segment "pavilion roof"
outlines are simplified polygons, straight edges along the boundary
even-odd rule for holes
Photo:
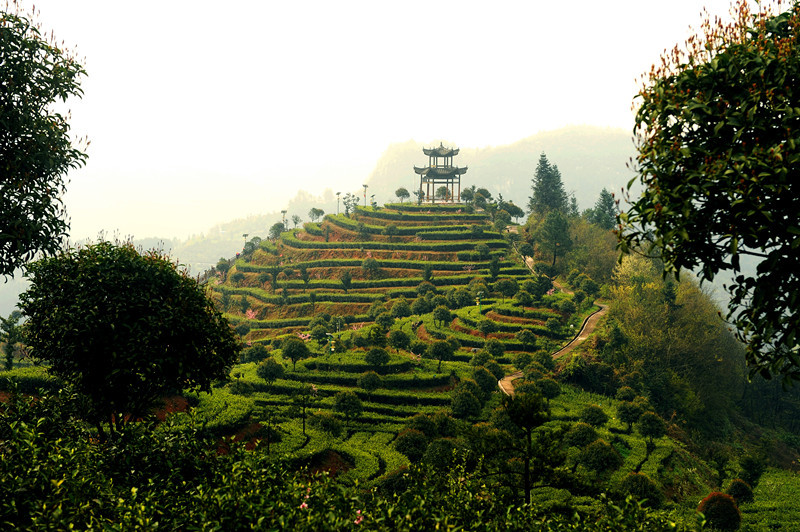
[[[430,167],[430,166],[421,168],[415,166],[414,169],[415,173],[423,176],[437,178],[442,177],[440,178],[454,177],[458,175],[465,174],[467,171],[468,167],[456,167],[452,166],[442,167]]]
[[[459,148],[453,148],[445,147],[440,143],[440,147],[430,148],[423,148],[424,154],[428,156],[439,157],[451,157],[457,155],[459,152]]]

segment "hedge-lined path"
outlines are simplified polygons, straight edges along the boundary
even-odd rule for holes
[[[569,353],[589,337],[594,331],[599,321],[608,311],[608,306],[600,303],[594,303],[601,308],[591,314],[585,319],[579,332],[568,344],[552,354],[553,359],[559,358]],[[514,395],[513,381],[523,377],[523,371],[518,371],[509,375],[498,381],[499,388],[507,395]]]

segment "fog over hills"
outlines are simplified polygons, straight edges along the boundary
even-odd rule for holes
[[[422,148],[442,144],[461,148],[453,163],[459,166],[468,166],[468,171],[462,178],[462,188],[472,186],[483,187],[525,208],[531,193],[531,181],[540,155],[543,151],[551,163],[558,166],[567,191],[574,193],[581,211],[594,205],[603,186],[616,193],[635,175],[626,165],[635,152],[630,133],[622,129],[581,126],[572,126],[536,134],[511,144],[479,148],[461,146],[456,139],[443,139],[423,143],[411,140],[390,145],[379,158],[372,173],[362,181],[368,185],[368,197],[373,195],[379,204],[395,201],[394,191],[401,186],[413,192],[419,185],[419,179],[412,167],[428,164]],[[198,233],[185,240],[170,239],[161,234],[135,241],[144,248],[162,247],[197,274],[213,265],[222,257],[231,257],[241,250],[245,239],[243,235],[265,237],[271,225],[282,219],[282,212],[276,211],[252,214],[208,228],[198,228]],[[321,208],[327,213],[336,213],[336,192],[363,195],[363,189],[345,190],[332,183],[330,187],[319,191],[300,190],[286,204],[286,218],[291,229],[291,215],[299,215],[303,222],[309,221],[307,212],[313,207]],[[0,315],[6,316],[12,311],[24,286],[20,274],[15,279],[0,285]]]

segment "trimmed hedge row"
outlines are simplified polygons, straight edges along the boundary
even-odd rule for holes
[[[447,385],[450,381],[450,376],[432,376],[432,377],[405,379],[387,377],[381,384],[381,388],[393,390],[404,390],[434,387]],[[330,384],[353,387],[357,387],[359,376],[330,375],[320,374],[297,373],[287,372],[284,379],[317,384]]]
[[[427,204],[405,203],[388,203],[383,206],[387,209],[399,211],[413,212],[428,211],[428,210],[435,211],[449,211],[456,212],[465,210],[465,204]]]
[[[367,371],[374,371],[379,374],[383,375],[395,373],[403,373],[409,371],[413,368],[413,364],[409,361],[393,364],[388,364],[381,366],[374,366],[367,364],[349,364],[320,362],[313,360],[304,362],[305,367],[310,370],[329,371],[338,371],[348,373],[363,373]]]
[[[503,238],[500,233],[492,231],[485,231],[480,234],[474,234],[470,231],[430,231],[426,232],[420,232],[415,235],[422,240],[433,240],[437,241],[450,240],[486,240]]]
[[[550,318],[559,318],[562,316],[558,313],[553,311],[543,310],[527,310],[519,308],[513,308],[498,306],[493,309],[497,314],[506,316],[519,317],[530,319],[535,319],[546,320]]]
[[[456,213],[458,212],[437,214],[431,212],[431,214],[423,214],[407,212],[397,212],[381,210],[368,210],[363,207],[355,207],[360,215],[373,218],[391,220],[407,220],[429,221],[446,220],[450,219],[455,220],[473,221],[477,222],[484,221],[489,217],[485,214],[478,214]],[[434,210],[430,208],[425,210]]]
[[[321,237],[324,236],[324,232],[323,232],[319,223],[312,222],[308,222],[304,224],[304,228],[306,232],[312,235]]]
[[[410,243],[404,242],[400,243],[380,242],[330,242],[306,241],[298,240],[292,233],[282,233],[281,238],[283,244],[290,248],[301,249],[358,249],[412,251],[441,251],[448,252],[472,250],[475,246],[473,242],[423,243]],[[508,249],[508,243],[503,240],[488,240],[483,242],[491,249]]]
[[[515,333],[520,330],[525,329],[529,330],[537,335],[555,339],[560,339],[565,338],[563,334],[554,332],[547,328],[542,326],[534,325],[511,324],[500,322],[494,322],[499,332],[508,332]],[[458,319],[469,326],[477,329],[477,321],[474,320],[463,315],[459,315]]]
[[[427,225],[425,226],[401,226],[397,227],[397,236],[414,236],[419,233],[423,233],[441,231],[455,231],[459,230],[466,231],[470,230],[473,225]],[[325,219],[333,225],[354,232],[358,231],[360,221],[345,217],[345,215],[326,215]],[[380,225],[364,224],[364,230],[369,234],[378,235],[383,234],[386,225]],[[321,232],[316,236],[323,236]]]
[[[249,320],[234,316],[226,315],[230,322],[238,323],[246,323],[250,326],[251,330],[266,329],[274,329],[288,327],[306,326],[314,317],[302,317],[266,320]],[[366,315],[355,315],[351,317],[353,322],[370,322],[375,319]]]
[[[321,293],[315,292],[315,302],[358,303],[368,303],[383,298],[383,294],[365,293]],[[284,304],[283,298],[279,295],[267,295],[253,289],[245,287],[231,287],[222,285],[214,288],[219,291],[230,294],[248,296],[264,303],[277,305]],[[309,284],[309,288],[326,289],[342,289],[341,281],[317,280]],[[286,304],[310,303],[310,295],[306,293],[289,295],[286,299]],[[305,285],[301,282],[284,281],[281,285],[290,288],[301,288]],[[420,283],[421,279],[414,286]]]
[[[380,267],[403,269],[416,269],[421,270],[426,266],[430,266],[433,270],[444,271],[462,271],[466,265],[480,266],[484,269],[488,268],[488,260],[480,260],[469,263],[454,261],[421,261],[386,259],[375,259]],[[336,267],[361,267],[364,259],[335,258],[337,259],[323,259],[299,262],[295,264],[290,264],[283,267],[291,267],[296,270],[302,266],[309,268]],[[272,267],[253,264],[240,259],[236,264],[237,271],[251,273],[262,273],[269,272]],[[527,274],[531,273],[527,269],[517,267],[513,261],[505,260],[500,262],[501,271],[519,270]]]

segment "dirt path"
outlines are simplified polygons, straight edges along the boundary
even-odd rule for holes
[[[585,319],[577,335],[567,344],[552,354],[552,359],[557,359],[569,353],[589,337],[594,331],[599,321],[608,311],[608,306],[600,303],[594,302],[600,308]],[[514,391],[513,385],[513,381],[523,377],[523,371],[518,371],[509,375],[498,381],[499,388],[507,395],[513,395]],[[526,258],[526,266],[533,272],[533,258]],[[571,293],[563,287],[556,285],[561,291]]]

